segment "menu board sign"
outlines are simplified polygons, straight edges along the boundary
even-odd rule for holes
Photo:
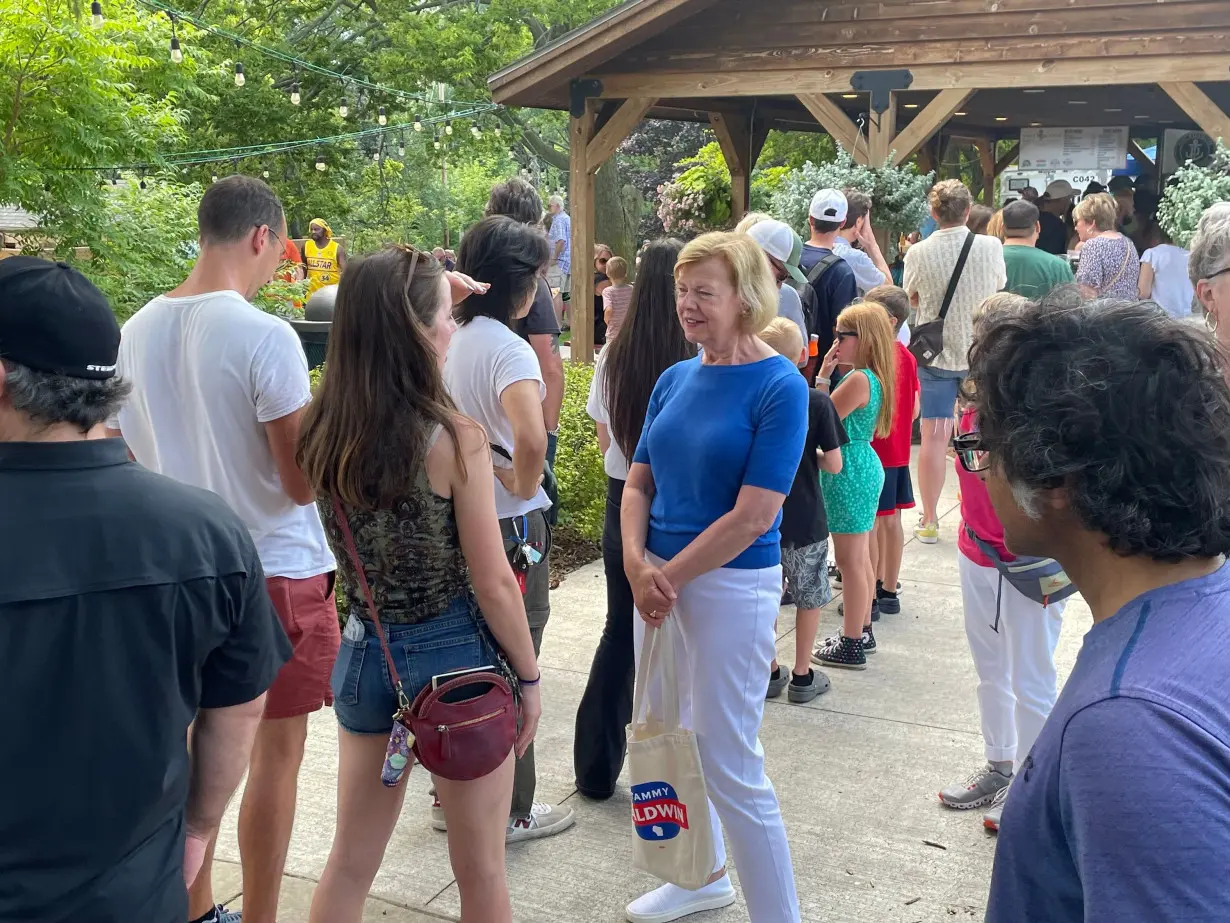
[[[1045,128],[1022,128],[1018,163],[1021,169],[1046,170],[1113,170],[1126,168],[1128,127]]]

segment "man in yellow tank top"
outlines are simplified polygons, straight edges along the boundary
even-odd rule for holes
[[[309,225],[310,238],[304,243],[304,257],[309,283],[308,295],[325,286],[337,284],[346,262],[344,249],[341,243],[333,239],[331,229],[323,218],[314,218]]]

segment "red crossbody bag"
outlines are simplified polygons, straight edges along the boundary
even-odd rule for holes
[[[453,781],[469,781],[483,777],[498,768],[508,756],[516,741],[518,717],[513,687],[505,675],[495,672],[472,673],[443,683],[436,688],[427,685],[411,702],[406,694],[383,629],[375,602],[340,499],[335,494],[332,499],[333,509],[370,616],[376,630],[399,701],[381,779],[388,786],[398,785],[411,766],[410,751],[429,772]],[[458,701],[448,700],[464,687],[486,687],[486,692]]]

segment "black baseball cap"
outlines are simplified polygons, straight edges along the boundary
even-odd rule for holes
[[[26,256],[14,256],[0,260],[0,357],[32,369],[75,378],[100,380],[112,378],[115,374],[120,338],[120,328],[104,295],[81,273],[67,264]]]
[[[1006,204],[1001,212],[1004,229],[1025,230],[1032,230],[1039,221],[1039,210],[1034,204],[1022,199]]]

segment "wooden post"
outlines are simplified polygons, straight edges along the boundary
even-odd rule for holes
[[[988,205],[993,205],[994,193],[994,187],[996,176],[995,142],[991,137],[979,138],[977,143],[983,180],[982,203]]]
[[[888,159],[893,149],[893,142],[896,137],[897,92],[891,91],[888,109],[882,113],[871,112],[869,116],[868,133],[869,165],[873,167],[883,166]]]
[[[754,163],[752,156],[753,141],[751,127],[747,120],[737,113],[710,112],[709,118],[731,176],[731,217],[735,224],[747,214],[750,200],[750,176]]]
[[[582,116],[570,118],[570,188],[568,205],[571,217],[571,253],[572,283],[570,304],[571,326],[571,357],[574,362],[592,363],[594,355],[593,288],[594,176],[589,167],[588,148],[594,134],[596,100],[586,100],[586,111]]]

